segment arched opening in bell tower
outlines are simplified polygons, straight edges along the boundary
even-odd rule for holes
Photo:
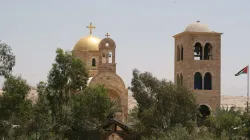
[[[183,53],[184,49],[183,51],[183,46],[181,46],[181,58],[179,59],[183,60],[183,55],[184,51]]]
[[[113,57],[112,52],[109,52],[108,56],[109,55],[108,61],[110,61],[107,63],[113,63]]]
[[[212,60],[212,47],[210,43],[206,43],[204,49],[204,60]]]
[[[212,77],[211,73],[207,72],[204,77],[204,89],[207,90],[212,90]]]
[[[180,48],[178,44],[177,49],[177,56],[176,54],[177,58],[176,57],[177,61],[180,61]]]
[[[105,53],[102,53],[102,63],[106,63],[106,57]]]
[[[177,75],[177,85],[181,84],[180,83],[180,77],[178,73]]]
[[[202,76],[200,72],[196,72],[194,76],[194,89],[197,89],[201,90],[202,88]]]
[[[198,41],[194,46],[194,60],[202,60],[203,56],[202,55],[203,50],[202,52],[202,46]]]
[[[181,72],[180,77],[180,85],[183,85],[183,76]]]

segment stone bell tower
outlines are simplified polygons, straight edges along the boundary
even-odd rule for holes
[[[110,38],[108,37],[109,35],[108,33],[106,34],[107,38],[104,39],[100,42],[99,47],[99,54],[100,52],[99,59],[98,72],[109,72],[116,73],[116,68],[115,57],[115,53],[116,45],[114,41]]]
[[[97,66],[98,68],[98,72],[96,76],[94,76],[89,85],[95,85],[97,84],[104,85],[107,90],[109,96],[111,100],[116,101],[119,105],[121,109],[121,110],[113,114],[115,119],[116,119],[124,123],[127,123],[128,111],[128,90],[125,86],[124,82],[120,76],[116,74],[116,67],[115,54],[116,44],[114,40],[110,38],[108,34],[106,34],[107,37],[101,40],[99,44],[99,57],[98,62],[99,62]]]
[[[207,25],[201,23],[198,21],[195,23],[190,24],[186,27],[185,31],[174,36],[175,40],[175,60],[174,77],[175,84],[179,85],[182,84],[194,92],[197,98],[197,104],[199,108],[207,108],[207,111],[203,111],[202,115],[209,115],[210,111],[220,107],[221,91],[221,37],[222,33],[215,32],[210,30]]]

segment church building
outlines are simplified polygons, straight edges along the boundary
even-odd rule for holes
[[[174,79],[175,84],[184,86],[193,91],[196,97],[198,106],[203,116],[211,115],[210,113],[220,107],[221,99],[221,37],[222,33],[211,31],[208,26],[197,21],[197,22],[188,25],[184,31],[173,36],[175,40]],[[87,27],[90,31],[88,36],[81,38],[75,45],[72,51],[75,55],[83,61],[89,70],[89,77],[88,85],[93,85],[100,84],[105,86],[108,90],[108,96],[113,100],[118,101],[122,111],[115,114],[115,118],[127,124],[128,110],[128,90],[120,76],[116,74],[116,45],[115,41],[110,38],[107,32],[106,37],[102,39],[92,35],[92,30],[96,28],[91,23]]]
[[[96,27],[92,25],[92,23],[87,27],[90,31],[88,36],[81,38],[75,45],[72,51],[73,54],[84,62],[86,66],[89,70],[89,78],[90,76],[88,83],[89,86],[98,84],[103,85],[107,88],[108,92],[108,96],[112,99],[110,100],[116,100],[120,106],[121,107],[121,111],[115,114],[115,118],[124,123],[127,123],[128,107],[128,90],[125,86],[124,82],[119,75],[116,74],[116,55],[115,48],[116,50],[116,45],[115,41],[110,38],[108,33],[105,35],[106,37],[102,39],[98,37],[92,35],[92,30],[96,28]]]

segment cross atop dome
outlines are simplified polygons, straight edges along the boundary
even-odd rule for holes
[[[91,21],[88,27],[87,25],[86,28],[89,28],[90,32],[89,30],[90,35],[92,35],[92,29],[93,29],[97,28],[91,24],[93,23]]]
[[[105,36],[108,38],[109,38],[110,34],[108,33],[107,32]]]

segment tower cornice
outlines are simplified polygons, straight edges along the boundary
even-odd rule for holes
[[[221,35],[224,33],[216,32],[211,31],[213,32],[188,32],[184,31],[184,32],[179,33],[173,36],[175,38],[176,38],[183,35],[188,35],[186,34],[191,35]]]

